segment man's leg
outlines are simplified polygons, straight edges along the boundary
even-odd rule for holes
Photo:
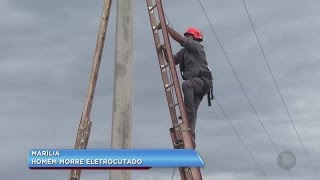
[[[189,125],[193,131],[192,127],[193,127],[195,108],[194,101],[194,97],[193,84],[191,80],[185,80],[182,84],[182,88],[184,96],[184,102],[186,110],[186,111],[188,118]]]
[[[204,83],[202,79],[198,78],[193,78],[195,79],[192,79],[194,91],[194,103],[195,107],[194,118],[194,123],[192,128],[193,130],[193,135],[195,139],[195,131],[197,116],[197,111],[201,102],[203,98]]]
[[[197,111],[200,104],[203,98],[201,95],[194,95],[194,100],[195,110],[195,114],[194,112],[195,116],[195,118],[194,116],[195,120],[193,130],[194,130],[193,134],[195,134],[195,130],[197,117]]]
[[[199,78],[195,78],[191,80],[187,80],[182,83],[182,88],[184,95],[184,100],[190,126],[192,130],[193,135],[194,134],[196,122],[197,114],[197,110],[202,99],[202,96],[201,96],[204,86],[204,85],[203,81]]]

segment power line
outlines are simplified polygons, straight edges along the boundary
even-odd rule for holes
[[[164,14],[166,19],[167,19],[169,24],[173,27],[173,26],[166,14]]]
[[[256,160],[253,155],[250,151],[248,147],[246,145],[241,137],[233,125],[230,119],[227,115],[226,112],[225,112],[217,99],[216,97],[215,100],[215,101],[219,107],[224,116],[225,116],[226,120],[227,120],[234,131],[245,148],[249,154],[251,158],[252,158],[256,165],[264,176],[268,180],[268,178],[265,173],[262,169],[258,162]]]
[[[219,44],[233,72],[247,99],[255,114],[260,123],[269,139],[278,155],[279,155],[279,152],[270,136],[257,112],[250,99],[244,88],[244,87],[241,82],[234,68],[233,67],[232,63],[231,63],[229,58],[226,53],[226,52],[223,47],[221,42],[208,16],[202,4],[201,0],[198,0],[199,3],[204,14],[205,15],[208,22]],[[292,179],[294,179],[289,169],[288,172]]]
[[[205,15],[211,27],[212,31],[213,31],[220,46],[221,47],[224,54],[235,76],[241,87],[253,110],[255,114],[263,128],[270,140],[273,146],[276,150],[278,153],[278,151],[270,136],[261,120],[258,114],[244,88],[244,87],[241,82],[230,60],[224,49],[220,40],[218,36],[217,35],[216,31],[215,31],[211,22],[208,17],[206,12],[200,0],[198,0]]]
[[[250,15],[246,4],[244,0],[242,0],[243,4],[250,22],[256,38],[263,56],[267,66],[272,78],[279,95],[284,106],[288,116],[294,129],[297,136],[300,142],[307,157],[309,162],[312,167],[314,172],[317,177],[318,180],[319,180],[319,176],[317,173],[311,160],[301,139],[299,134],[294,123],[290,113],[284,100],[281,92],[276,81],[273,73],[270,66],[263,49],[259,38],[256,31],[252,20]]]
[[[175,174],[176,168],[175,166],[173,173],[172,174],[171,180],[173,180]]]

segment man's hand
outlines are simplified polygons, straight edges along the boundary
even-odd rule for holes
[[[183,43],[184,39],[184,37],[177,32],[167,24],[166,26],[169,34],[174,40],[181,44]]]

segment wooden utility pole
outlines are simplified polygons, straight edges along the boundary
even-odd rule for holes
[[[116,52],[115,56],[114,77],[113,102],[113,110],[112,133],[112,137],[111,144],[113,149],[127,149],[131,148],[132,115],[132,103],[133,93],[132,89],[133,83],[133,0],[117,0],[116,44]],[[131,180],[131,172],[128,170],[116,170],[114,171],[110,171],[110,180]]]
[[[103,10],[102,12],[100,24],[99,31],[97,39],[96,46],[91,73],[90,77],[89,86],[87,92],[86,98],[82,113],[75,144],[75,149],[86,149],[88,142],[92,123],[90,120],[90,114],[94,96],[98,75],[104,44],[105,41],[106,31],[108,23],[112,0],[104,0]],[[71,170],[69,176],[69,180],[80,180],[81,170]]]

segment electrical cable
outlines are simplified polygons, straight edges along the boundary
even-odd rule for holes
[[[245,148],[246,149],[250,156],[253,160],[258,168],[267,180],[268,180],[268,178],[263,170],[257,161],[254,157],[252,153],[251,153],[249,149],[246,145],[241,137],[233,125],[230,119],[227,115],[218,101],[217,98],[215,98],[216,102],[224,116],[225,116],[226,120],[228,121],[234,131]],[[165,13],[165,16],[171,26],[173,27],[173,26],[169,19],[167,15]],[[177,168],[175,168],[173,172],[172,178],[172,180],[176,169]]]
[[[242,0],[245,10],[250,22],[256,38],[263,56],[267,66],[272,78],[278,93],[281,100],[284,106],[288,116],[294,129],[297,136],[309,162],[318,180],[319,180],[319,176],[317,173],[311,160],[304,145],[300,136],[293,121],[291,114],[290,114],[288,109],[281,92],[276,81],[273,73],[270,66],[263,49],[261,43],[254,26],[252,19],[250,15],[246,4],[244,0]]]
[[[230,119],[227,115],[225,111],[223,109],[216,97],[215,96],[215,101],[219,107],[224,116],[225,116],[226,120],[227,120],[234,131],[245,148],[249,154],[251,158],[252,158],[256,165],[264,176],[268,180],[268,178],[263,170],[257,161],[254,157],[252,153],[251,153],[249,149],[246,145],[241,137],[233,125]]]
[[[226,52],[223,47],[221,42],[208,16],[202,4],[201,0],[198,0],[199,3],[204,14],[205,15],[208,22],[219,44],[230,66],[237,80],[247,99],[255,114],[270,141],[278,155],[280,154],[269,134],[264,125],[255,108],[243,86],[229,58],[226,53]],[[288,172],[292,179],[294,179],[289,169]]]

